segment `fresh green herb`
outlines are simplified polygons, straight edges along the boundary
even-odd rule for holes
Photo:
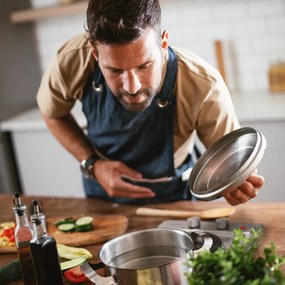
[[[227,249],[220,248],[213,253],[205,251],[201,253],[196,257],[189,260],[189,265],[191,269],[191,273],[187,274],[188,284],[191,285],[285,285],[285,276],[282,274],[281,267],[285,262],[285,256],[279,256],[276,252],[276,246],[272,243],[270,247],[264,249],[263,256],[257,256],[256,252],[258,248],[258,244],[261,237],[261,232],[259,231],[252,230],[250,236],[246,237],[239,228],[234,233],[234,238],[231,247]]]

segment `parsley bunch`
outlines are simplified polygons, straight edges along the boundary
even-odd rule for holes
[[[270,247],[264,249],[264,257],[256,257],[256,252],[261,235],[260,231],[252,230],[249,237],[245,236],[239,228],[234,233],[234,238],[231,247],[225,250],[225,249],[220,248],[213,253],[207,251],[200,253],[197,257],[189,259],[189,265],[191,269],[191,273],[187,274],[188,284],[191,285],[285,285],[285,276],[282,274],[281,267],[285,262],[285,256],[279,256],[276,252],[276,246],[272,243]]]

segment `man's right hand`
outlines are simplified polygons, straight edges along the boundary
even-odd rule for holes
[[[132,178],[137,179],[142,178],[142,174],[130,168],[123,163],[118,161],[102,160],[100,159],[95,162],[94,168],[94,172],[96,179],[108,194],[110,197],[131,198],[150,198],[155,196],[155,193],[150,189],[145,187],[134,185],[123,180],[121,176],[128,176]]]

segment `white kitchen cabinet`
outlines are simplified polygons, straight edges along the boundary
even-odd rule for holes
[[[261,162],[258,167],[258,173],[265,177],[265,185],[260,191],[257,197],[252,201],[272,202],[285,201],[285,134],[285,121],[268,121],[266,122],[242,122],[242,126],[247,126],[255,128],[263,133],[266,138],[267,143],[267,147],[265,151],[264,156]],[[285,112],[285,105],[284,110]]]
[[[7,131],[11,132],[18,169],[23,192],[27,195],[50,196],[77,197],[85,197],[82,181],[81,173],[78,161],[60,145],[58,141],[53,137],[47,129],[43,120],[37,108],[27,111],[6,121],[2,122],[1,127],[2,131]],[[79,124],[82,127],[86,125],[86,121],[80,110],[81,107],[79,103],[74,109],[73,113]]]
[[[84,197],[84,193],[81,178],[81,174],[78,161],[61,146],[47,130],[39,130],[35,131],[15,132],[12,135],[19,170],[20,179],[24,193],[28,195],[53,196],[80,197]]]

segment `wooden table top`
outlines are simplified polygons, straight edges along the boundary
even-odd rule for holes
[[[50,218],[61,216],[84,215],[123,215],[127,217],[129,222],[127,232],[157,227],[163,221],[174,218],[163,217],[137,216],[135,212],[138,206],[109,203],[101,200],[93,199],[41,197],[23,196],[22,200],[27,206],[30,205],[33,199],[38,199],[42,200],[46,217]],[[236,211],[229,219],[230,221],[263,224],[265,229],[264,234],[260,243],[260,253],[264,247],[270,246],[272,242],[276,245],[277,253],[285,255],[285,203],[259,203],[249,202],[235,207]],[[178,210],[200,210],[218,207],[224,207],[229,205],[225,202],[221,201],[216,202],[201,202],[179,201],[177,202],[153,205],[149,205],[149,207],[156,208]],[[11,220],[15,220],[12,208],[12,195],[6,195],[0,194],[0,222]],[[102,244],[86,246],[86,248],[92,252],[93,256],[92,262],[99,262],[97,255]],[[2,254],[0,260],[0,267],[17,258],[17,254]],[[15,282],[10,283],[10,285],[19,285],[24,283],[20,280]],[[64,284],[72,284],[68,282]]]

